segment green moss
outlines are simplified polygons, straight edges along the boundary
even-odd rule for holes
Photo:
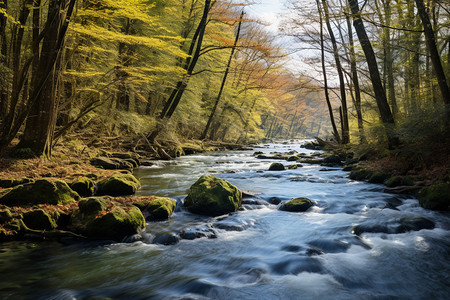
[[[384,183],[389,176],[389,175],[386,174],[381,172],[375,172],[369,177],[368,182],[372,183],[376,183],[379,184]]]
[[[75,192],[64,182],[59,180],[39,179],[34,182],[18,186],[14,188],[0,198],[0,203],[10,206],[28,206],[40,204],[50,204],[54,205],[71,203],[79,199],[79,195]]]
[[[70,184],[70,187],[81,196],[85,197],[93,195],[95,191],[95,187],[94,183],[90,178],[86,177],[83,177]]]
[[[197,180],[191,187],[188,195],[185,200],[185,207],[190,211],[196,213],[213,216],[217,216],[236,211],[240,207],[242,200],[242,192],[228,181],[217,178],[211,175],[204,175]]]
[[[269,168],[269,171],[281,171],[285,170],[285,168],[283,164],[279,163],[272,163]]]
[[[330,155],[326,157],[323,160],[324,163],[329,164],[340,164],[338,165],[342,164],[341,158],[337,155]]]
[[[78,206],[81,213],[88,215],[93,214],[97,214],[101,211],[105,211],[110,203],[109,199],[104,198],[100,197],[92,197],[88,199],[83,199],[78,202]]]
[[[98,182],[98,186],[97,195],[109,195],[113,196],[130,195],[135,193],[140,186],[140,183],[133,175],[129,174],[116,173],[110,177]]]
[[[41,230],[52,230],[56,228],[57,226],[56,222],[50,215],[43,211],[44,210],[38,209],[40,210],[36,210],[28,212],[23,215],[23,220],[26,226],[32,229]]]
[[[71,215],[70,220],[69,229],[73,231],[84,235],[88,237],[102,239],[108,239],[120,242],[123,238],[137,233],[145,227],[145,220],[143,215],[137,207],[119,202],[115,201],[108,197],[93,197],[88,199],[84,199],[79,202],[79,209]]]
[[[175,209],[176,205],[176,200],[170,198],[162,197],[157,197],[151,198],[145,197],[141,199],[134,203],[135,207],[136,206],[142,211],[148,212],[150,220],[163,220],[167,219],[171,216]]]
[[[19,185],[29,183],[34,181],[31,179],[25,178],[21,178],[23,179],[0,179],[0,187],[5,188],[9,188],[14,187]]]
[[[365,169],[357,169],[359,170],[355,170],[351,171],[350,176],[349,174],[350,179],[361,181],[362,180],[368,179],[373,173],[373,171]]]
[[[292,212],[303,212],[310,208],[313,204],[312,201],[306,198],[301,197],[299,198],[295,198],[290,200],[283,204],[280,208],[280,210]]]
[[[294,165],[291,165],[287,168],[290,169],[297,169],[298,167],[298,165],[296,164],[292,164]]]
[[[413,179],[409,176],[403,176],[405,177],[399,176],[392,176],[394,177],[390,177],[386,182],[386,185],[389,187],[406,186],[410,186],[414,185],[414,183]]]
[[[401,176],[393,176],[388,179],[386,183],[386,186],[391,187],[401,186],[403,181]]]
[[[320,159],[312,158],[310,159],[305,159],[301,160],[302,163],[315,164],[319,164],[323,163],[323,159]]]
[[[140,210],[136,207],[125,208],[116,207],[111,211],[99,217],[92,219],[88,222],[84,231],[84,234],[89,237],[114,240],[120,242],[126,237],[137,233],[145,227],[145,220]]]
[[[450,183],[443,183],[440,184],[424,188],[420,191],[418,196],[420,205],[425,208],[435,210],[450,210]]]

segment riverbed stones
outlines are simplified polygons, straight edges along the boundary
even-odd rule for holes
[[[153,196],[151,197],[141,197],[137,198],[133,204],[141,210],[146,217],[147,220],[154,221],[166,220],[172,215],[175,209],[176,205],[176,200],[165,197],[161,197]]]
[[[180,241],[180,237],[177,235],[173,233],[165,233],[156,236],[153,241],[154,244],[164,245],[167,246],[176,244]]]
[[[6,179],[0,179],[0,187],[3,188],[9,188],[16,187],[16,186],[28,183],[33,182],[33,180],[28,178],[12,179],[8,179],[8,178]]]
[[[450,210],[450,183],[443,183],[431,186],[422,189],[419,193],[418,199],[421,206],[427,209],[438,210],[446,210],[446,211]]]
[[[113,240],[118,242],[122,241],[125,237],[139,233],[145,226],[145,220],[139,208],[127,203],[115,201],[109,197],[93,197],[88,199],[84,199],[79,202],[79,209],[72,214],[70,222],[70,228],[74,231],[82,234],[88,237],[100,239]]]
[[[140,187],[140,183],[132,174],[126,173],[121,173],[117,172],[110,177],[103,180],[97,183],[98,188],[97,195],[103,195],[118,196],[131,195],[135,193]]]
[[[68,185],[71,187],[72,191],[73,190],[83,197],[88,197],[94,195],[95,191],[95,185],[93,181],[90,178],[86,177],[82,177]]]
[[[56,228],[57,228],[57,224],[54,218],[47,213],[41,209],[37,209],[39,210],[34,210],[23,214],[23,220],[26,226],[31,229],[40,230],[52,230]]]
[[[403,218],[400,220],[400,224],[398,228],[397,227],[397,232],[400,233],[411,231],[418,231],[424,229],[434,229],[435,225],[432,221],[422,217],[406,217],[408,218]]]
[[[211,216],[217,216],[237,211],[241,204],[242,200],[242,192],[235,186],[226,180],[220,179],[211,175],[203,175],[191,186],[187,197],[184,202],[184,206],[191,212]]]
[[[295,198],[288,201],[282,204],[279,209],[283,211],[296,212],[303,212],[307,210],[312,206],[313,206],[313,202],[310,200],[306,198],[301,197],[299,198]]]
[[[9,206],[29,206],[41,204],[49,204],[56,205],[60,204],[64,205],[75,201],[79,199],[79,195],[68,186],[64,181],[51,179],[39,179],[34,182],[21,185],[15,187],[8,192],[2,195],[0,199],[0,203]]]
[[[269,168],[269,171],[283,171],[285,170],[285,166],[283,164],[279,163],[272,163]]]

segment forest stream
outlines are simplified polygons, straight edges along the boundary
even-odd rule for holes
[[[138,196],[150,195],[167,196],[177,199],[178,203],[175,213],[168,221],[148,223],[143,241],[112,244],[64,244],[53,242],[12,242],[0,244],[0,299],[274,299],[446,299],[450,293],[450,229],[449,214],[422,209],[417,200],[410,196],[383,193],[385,186],[350,180],[347,173],[340,169],[306,164],[301,168],[283,171],[266,171],[275,160],[254,158],[253,151],[260,151],[264,153],[296,151],[310,154],[315,151],[303,149],[298,142],[290,144],[274,144],[260,145],[253,150],[217,152],[184,156],[172,161],[158,161],[154,166],[137,168],[133,174],[143,183]],[[241,210],[233,214],[214,218],[192,214],[183,209],[182,202],[190,186],[202,175],[207,173],[229,181],[253,197],[246,198]],[[306,196],[316,204],[305,213],[281,212],[274,203]],[[434,229],[410,230],[399,230],[401,219],[426,218],[434,223]],[[208,236],[191,240],[179,238],[180,232],[203,232]],[[171,240],[175,241],[169,245],[153,244],[154,240]],[[285,166],[296,163],[282,161]]]

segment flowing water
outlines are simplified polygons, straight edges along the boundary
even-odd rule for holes
[[[339,169],[305,164],[303,168],[278,172],[266,171],[273,160],[258,160],[252,156],[253,151],[232,151],[185,156],[170,162],[160,162],[153,166],[140,168],[134,172],[144,185],[138,195],[156,195],[173,197],[179,201],[175,214],[167,221],[147,224],[144,241],[101,245],[64,245],[57,243],[45,243],[17,242],[0,244],[0,299],[283,299],[448,299],[450,292],[450,224],[448,214],[424,210],[413,197],[383,194],[383,186],[349,180],[347,173]],[[189,214],[180,205],[190,186],[202,175],[207,173],[228,180],[243,190],[254,195],[240,211],[225,217],[214,218]],[[297,197],[309,197],[316,205],[303,214],[280,211],[268,201],[274,197],[282,201]],[[202,230],[215,233],[215,238],[183,239],[172,245],[151,244],[155,237],[179,234],[182,230],[191,231]],[[401,218],[423,217],[435,222],[435,228],[397,233]],[[299,144],[269,144],[254,149],[265,153],[295,151],[309,154],[313,151],[300,148]],[[351,230],[356,225],[371,229],[356,236]]]

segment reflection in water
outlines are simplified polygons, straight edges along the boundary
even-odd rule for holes
[[[140,168],[134,172],[144,185],[138,195],[157,195],[174,197],[181,203],[189,188],[201,175],[209,173],[229,181],[255,196],[244,205],[244,209],[228,216],[215,218],[194,215],[187,212],[179,204],[173,217],[169,221],[147,224],[147,241],[128,244],[101,245],[97,244],[63,245],[55,243],[5,243],[0,245],[0,271],[3,275],[0,284],[0,298],[5,299],[95,299],[103,297],[117,299],[378,299],[402,298],[407,299],[446,299],[450,291],[449,230],[448,214],[427,211],[419,207],[416,200],[405,196],[397,197],[382,193],[382,186],[350,181],[345,172],[338,170],[324,170],[322,166],[305,164],[303,168],[278,172],[267,172],[268,167],[274,160],[258,160],[252,156],[253,151],[238,151],[186,156],[171,162],[159,162],[156,166]],[[305,213],[298,214],[278,211],[277,206],[268,202],[289,200],[294,197],[308,197],[317,204]],[[425,217],[435,223],[434,229],[397,233],[401,218]],[[151,244],[152,239],[169,234],[178,236],[180,232],[191,233],[191,237],[169,246]],[[272,144],[257,150],[267,153],[274,151],[285,152],[293,150],[312,154],[296,144],[288,145]],[[358,225],[365,230],[357,236],[350,232]],[[206,234],[196,239],[198,231]],[[295,162],[282,162],[287,166]]]

